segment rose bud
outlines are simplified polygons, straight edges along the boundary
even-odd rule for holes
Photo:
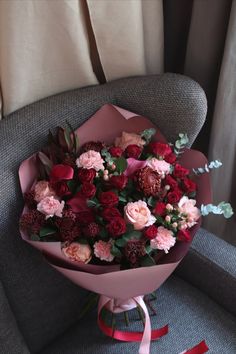
[[[174,177],[182,179],[187,175],[189,174],[189,170],[185,168],[179,164],[176,164],[174,170],[173,174],[174,176]]]
[[[128,180],[128,178],[123,174],[115,176],[114,175],[110,177],[109,184],[114,188],[120,190],[124,189],[126,187]]]
[[[138,159],[142,152],[142,148],[134,144],[132,144],[126,147],[128,148],[125,149],[125,153],[127,157],[127,158],[131,158]]]
[[[187,193],[192,193],[196,191],[197,187],[196,183],[190,179],[189,178],[185,178],[182,182],[182,186],[183,190]]]
[[[163,157],[163,158],[172,153],[172,149],[171,148],[168,144],[159,142],[152,142],[148,145],[148,149],[152,154],[157,155]]]
[[[112,157],[117,157],[115,158],[121,157],[122,153],[123,155],[123,150],[119,147],[112,146],[114,147],[110,147],[108,151],[110,153]]]
[[[107,207],[111,207],[117,205],[119,201],[119,197],[115,193],[111,191],[106,191],[108,192],[104,192],[100,193],[99,198],[98,198],[101,205]]]
[[[165,161],[171,164],[173,164],[176,160],[176,155],[173,153],[168,154],[170,155],[165,156]]]
[[[95,185],[91,184],[93,183],[84,182],[81,187],[80,191],[78,192],[82,197],[89,198],[93,198],[96,193],[96,189]]]
[[[120,236],[126,232],[126,223],[124,219],[120,217],[115,217],[117,218],[113,218],[107,226],[107,230],[111,236],[116,237]]]
[[[153,239],[157,236],[158,230],[158,228],[154,225],[152,225],[150,226],[144,230],[144,236],[149,239]]]
[[[178,203],[181,198],[183,194],[179,188],[174,189],[171,193],[170,191],[167,196],[168,203],[173,204]]]
[[[117,208],[111,207],[103,209],[101,214],[102,216],[105,221],[109,221],[116,217],[121,217],[121,213],[120,212]]]
[[[83,168],[79,168],[78,171],[78,178],[81,183],[87,182],[92,183],[94,179],[96,176],[96,170],[92,168],[90,169]]]
[[[177,237],[178,241],[188,242],[191,241],[191,236],[189,230],[185,229],[181,229],[183,230],[179,230],[177,234]]]
[[[156,215],[164,216],[166,213],[166,204],[162,202],[157,202],[155,208],[153,210],[153,214]]]

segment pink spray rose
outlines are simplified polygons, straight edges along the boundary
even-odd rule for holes
[[[76,242],[72,242],[71,244],[67,246],[62,248],[62,251],[66,257],[67,257],[71,260],[76,262],[87,263],[91,260],[92,256],[92,252],[90,246],[87,244],[81,244]]]
[[[152,158],[147,161],[147,166],[148,166],[157,172],[161,175],[165,175],[170,173],[170,164],[168,163],[164,160],[159,160],[156,158]]]
[[[138,147],[142,147],[145,145],[145,141],[142,139],[140,135],[133,133],[122,132],[122,133],[121,137],[117,137],[115,140],[115,145],[116,147],[120,147],[123,151],[124,150],[130,145],[137,145]]]
[[[85,152],[79,156],[80,157],[76,159],[76,164],[80,169],[80,167],[88,169],[95,169],[96,171],[103,170],[104,170],[104,161],[102,158],[100,153],[96,151],[92,150],[88,150],[90,151]]]
[[[65,202],[63,201],[60,202],[60,201],[56,199],[52,196],[48,197],[46,197],[39,202],[37,206],[37,210],[46,215],[46,219],[55,215],[55,216],[62,217],[62,213],[64,206]]]
[[[128,202],[124,209],[125,217],[125,218],[128,223],[133,224],[135,230],[140,230],[155,223],[156,219],[151,213],[146,203],[146,202],[140,200],[136,202]]]
[[[186,223],[188,227],[191,227],[196,224],[197,220],[199,219],[201,215],[199,209],[195,206],[196,204],[196,200],[192,199],[190,199],[186,196],[183,196],[180,200],[178,204],[178,209],[180,213],[185,214],[186,214]]]
[[[35,194],[34,198],[36,202],[39,202],[46,197],[55,196],[55,192],[51,189],[48,181],[40,181],[36,183],[34,190]]]
[[[170,230],[169,230],[162,226],[159,226],[157,229],[157,234],[155,238],[150,241],[150,244],[153,249],[165,250],[163,251],[166,253],[168,253],[170,248],[174,246],[176,241],[175,237],[173,237],[173,232]]]
[[[111,253],[112,241],[113,240],[107,241],[109,242],[105,242],[101,240],[94,244],[94,252],[95,256],[101,260],[103,260],[109,262],[113,261],[114,257]]]

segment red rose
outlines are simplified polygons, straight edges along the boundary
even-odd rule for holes
[[[178,203],[181,198],[183,193],[181,191],[179,188],[174,189],[171,193],[170,191],[167,195],[167,197],[168,203],[173,204]]]
[[[50,175],[50,181],[52,181],[69,180],[73,178],[74,172],[73,168],[71,166],[60,164],[53,166]]]
[[[79,193],[82,197],[89,198],[93,198],[96,192],[96,187],[92,183],[84,182],[82,185],[80,190]]]
[[[110,180],[109,178],[109,183],[112,187],[116,189],[121,190],[125,188],[128,181],[128,178],[123,174],[119,175],[115,176],[116,175],[111,176]]]
[[[106,208],[102,210],[102,216],[105,221],[109,221],[113,219],[113,218],[120,217],[121,217],[121,213],[120,212],[117,208],[112,207],[110,208]]]
[[[107,229],[110,235],[114,237],[120,236],[126,232],[126,223],[124,219],[120,217],[115,217],[117,218],[113,218],[107,226]]]
[[[84,211],[78,213],[76,219],[76,220],[79,224],[86,225],[90,224],[90,223],[94,222],[95,218],[94,219],[94,215],[91,209]]]
[[[159,142],[152,142],[148,145],[148,149],[152,154],[160,156],[165,157],[173,152],[171,148],[168,144]]]
[[[69,187],[68,186],[66,182],[64,181],[60,181],[56,182],[50,183],[50,185],[55,192],[58,197],[62,197],[66,195],[69,195],[70,193]]]
[[[196,183],[190,179],[189,178],[185,178],[182,182],[182,186],[183,190],[187,193],[191,193],[196,191],[197,187]]]
[[[156,215],[164,216],[166,212],[166,204],[162,202],[157,202],[155,207],[153,211],[153,214]]]
[[[133,144],[129,145],[125,150],[126,155],[129,159],[130,158],[138,159],[141,154],[142,150],[142,148],[137,145]]]
[[[110,147],[109,150],[108,150],[112,157],[117,157],[117,158],[121,156],[123,152],[123,150],[119,147]]]
[[[173,153],[168,154],[170,155],[165,156],[165,161],[171,164],[173,164],[176,160],[176,155]]]
[[[96,173],[95,169],[91,169],[79,168],[78,171],[78,178],[81,183],[88,182],[92,183],[96,175]]]
[[[189,242],[191,241],[191,238],[190,231],[186,229],[182,230],[179,230],[177,234],[177,239],[178,241]]]
[[[102,192],[99,196],[99,201],[103,206],[108,207],[112,207],[118,204],[119,200],[118,195],[111,191],[106,191],[108,192]]]
[[[177,187],[178,186],[178,182],[172,177],[169,175],[166,176],[164,181],[165,185],[169,185],[171,189],[173,189]]]
[[[144,236],[149,239],[150,239],[150,240],[155,238],[157,236],[158,228],[154,225],[153,225],[149,227],[144,231]]]
[[[185,176],[189,174],[189,170],[185,168],[179,164],[176,164],[174,170],[173,175],[177,178],[183,179]]]

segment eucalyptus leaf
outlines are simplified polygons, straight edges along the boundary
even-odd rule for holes
[[[209,204],[205,205],[201,205],[201,215],[205,216],[211,213],[216,214],[224,214],[222,215],[226,218],[230,218],[234,213],[230,203],[223,202],[221,202],[217,205]]]
[[[141,137],[146,140],[146,143],[149,143],[154,135],[156,134],[156,129],[152,128],[148,128],[150,129],[146,129],[141,133]]]
[[[209,163],[210,164],[205,164],[205,166],[204,167],[200,167],[195,169],[192,169],[193,173],[197,175],[201,174],[208,173],[211,171],[209,170],[216,169],[222,166],[222,164],[220,160],[214,160]]]

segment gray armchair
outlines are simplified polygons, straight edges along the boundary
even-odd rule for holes
[[[0,354],[24,354],[31,353],[54,354],[97,354],[138,353],[138,343],[127,343],[117,342],[103,335],[96,326],[96,312],[92,311],[83,320],[79,319],[81,308],[86,298],[87,292],[71,283],[48,265],[40,253],[21,240],[18,229],[18,221],[23,205],[17,174],[19,163],[44,145],[48,129],[65,123],[66,118],[76,127],[80,125],[105,103],[109,102],[144,115],[153,120],[169,140],[174,140],[180,131],[187,131],[192,145],[204,122],[207,108],[205,94],[197,83],[183,76],[170,74],[165,75],[123,79],[105,85],[85,88],[64,93],[36,102],[13,113],[0,122],[0,146],[1,175],[0,193],[1,197],[0,246]],[[157,310],[157,316],[152,317],[153,328],[169,323],[170,333],[152,345],[152,353],[176,354],[192,346],[205,339],[210,348],[209,353],[218,354],[232,354],[236,352],[236,249],[201,228],[196,236],[189,252],[176,271],[157,292],[157,300],[153,304]],[[135,321],[136,328],[141,325],[140,321]]]

